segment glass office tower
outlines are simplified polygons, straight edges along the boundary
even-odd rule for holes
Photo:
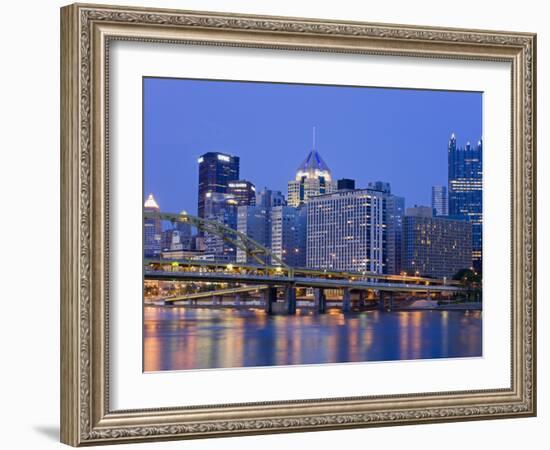
[[[448,176],[449,216],[467,219],[472,225],[472,267],[478,271],[482,271],[482,152],[482,143],[480,139],[475,146],[468,143],[462,147],[457,145],[456,135],[452,133],[448,146]]]

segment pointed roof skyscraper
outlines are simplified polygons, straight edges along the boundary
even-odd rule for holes
[[[303,162],[298,167],[297,171],[305,172],[318,171],[323,171],[330,172],[329,168],[320,155],[317,150],[313,149],[309,153]]]
[[[315,196],[331,193],[337,189],[336,183],[332,181],[332,175],[329,168],[320,155],[316,148],[315,141],[315,126],[313,129],[313,144],[312,149],[297,169],[294,180],[288,182],[288,205],[296,208],[303,204],[307,203],[308,199]]]
[[[144,204],[145,209],[146,208],[160,210],[160,208],[157,203],[152,193],[150,193],[147,198]]]
[[[304,176],[309,179],[317,178],[321,176],[328,180],[331,180],[331,171],[320,155],[316,148],[315,141],[315,127],[313,127],[313,145],[312,149],[302,163],[298,166],[296,174],[296,180],[300,180]]]

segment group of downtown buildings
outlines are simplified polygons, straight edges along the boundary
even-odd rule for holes
[[[432,205],[405,208],[405,198],[392,194],[389,182],[369,182],[365,188],[356,187],[355,180],[345,179],[334,180],[330,169],[314,148],[297,169],[294,178],[288,182],[288,195],[265,188],[257,193],[254,183],[240,178],[240,157],[216,152],[207,153],[199,157],[198,216],[239,231],[270,250],[276,256],[290,266],[320,269],[395,274],[403,273],[437,277],[451,277],[461,269],[472,268],[480,272],[482,261],[482,144],[459,146],[453,133],[448,144],[448,185],[432,187]],[[193,234],[188,224],[179,223],[163,231],[159,221],[148,219],[145,223],[144,239],[145,257],[188,258],[253,264],[253,259],[221,236],[204,233]],[[145,204],[145,210],[156,212],[159,208],[151,194]]]

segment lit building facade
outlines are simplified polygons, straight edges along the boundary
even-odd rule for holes
[[[191,225],[185,222],[177,221],[172,224],[172,228],[162,231],[162,243],[161,247],[162,251],[179,250],[191,250],[193,238]],[[185,210],[179,214],[187,214]]]
[[[179,231],[171,228],[163,231],[162,230],[161,249],[162,251],[175,250],[182,250],[183,248],[180,238]]]
[[[162,237],[162,231],[160,218],[144,218],[144,225],[143,237],[144,241],[144,258],[159,258],[161,253]],[[144,204],[144,212],[155,213],[160,212],[160,209],[153,195],[154,194],[149,194]]]
[[[369,189],[345,190],[312,198],[308,201],[307,228],[307,267],[319,269],[382,273],[386,271],[387,250],[386,201],[387,194]]]
[[[391,187],[390,183],[381,181],[374,181],[368,183],[368,189],[378,191],[386,194],[390,194],[391,192]]]
[[[228,186],[227,193],[234,196],[234,197],[237,202],[238,206],[252,206],[256,204],[256,189],[253,183],[249,181],[245,180],[229,181]]]
[[[405,210],[405,200],[403,197],[392,195],[390,183],[381,181],[368,182],[368,189],[377,192],[383,196],[384,200],[384,213],[383,222],[386,227],[385,264],[384,269],[384,273],[391,274],[399,274],[401,271],[401,247],[402,223]]]
[[[267,248],[271,247],[271,208],[259,205],[253,206],[239,206],[237,213],[237,230]],[[240,263],[257,263],[256,260],[241,249],[237,248],[236,257],[236,261]]]
[[[284,194],[281,193],[281,191],[275,191],[270,189],[264,188],[265,189],[257,193],[256,198],[256,205],[262,206],[268,208],[276,206],[286,206],[287,204]]]
[[[295,179],[288,183],[288,205],[295,207],[305,204],[314,196],[332,193],[337,190],[337,184],[332,179],[331,171],[321,157],[317,151],[313,149],[299,166],[296,172]]]
[[[386,269],[384,273],[391,274],[398,274],[401,272],[402,248],[402,239],[403,219],[405,212],[405,198],[393,195],[386,195],[386,217],[385,222],[387,226],[387,239],[386,248],[387,252],[386,261]]]
[[[193,237],[192,228],[190,224],[182,221],[176,221],[172,227],[179,232],[180,241],[182,245],[182,249],[189,250],[193,248]],[[179,214],[185,215],[188,213],[183,209]]]
[[[472,224],[466,220],[459,220],[441,216],[433,216],[433,210],[429,207],[416,207],[407,209],[403,220],[402,243],[402,270],[410,275],[429,276],[440,278],[446,277],[451,278],[461,269],[469,268],[471,264],[472,246]]]
[[[252,206],[239,206],[238,211],[237,226],[237,230],[245,234],[252,239],[268,248],[272,248],[272,235],[273,209],[277,207],[286,207],[287,205],[284,195],[280,191],[276,191],[265,188],[256,194],[256,205]],[[256,261],[248,255],[243,250],[237,249],[237,262],[244,263],[255,263]],[[303,250],[305,256],[305,239],[304,237]],[[276,233],[280,232],[277,229]],[[276,234],[280,237],[282,235]]]
[[[448,201],[448,196],[447,187],[442,185],[438,185],[436,186],[432,186],[431,195],[431,206],[434,211],[435,215],[440,216],[449,216]]]
[[[305,205],[298,208],[287,206],[276,206],[271,209],[271,249],[273,254],[279,258],[286,264],[292,267],[306,267],[307,235],[307,222],[308,218],[307,213],[308,207]],[[272,261],[273,265],[276,262]]]
[[[204,209],[205,219],[213,222],[217,222],[233,230],[237,230],[237,211],[238,205],[236,199],[230,194],[208,192],[205,197],[205,207]],[[206,232],[204,235],[204,251],[208,254],[213,254],[216,260],[223,261],[236,261],[236,247],[231,243],[226,241],[220,236]]]
[[[448,180],[449,216],[465,218],[472,224],[472,264],[476,271],[481,271],[482,267],[482,186],[482,140],[478,141],[477,145],[473,146],[468,142],[463,148],[457,145],[456,137],[453,132],[448,145]]]
[[[199,171],[198,194],[198,215],[201,219],[206,217],[205,210],[206,197],[208,193],[221,193],[223,194],[228,193],[228,187],[229,183],[239,180],[239,168],[240,162],[239,157],[217,152],[208,152],[198,158]]]

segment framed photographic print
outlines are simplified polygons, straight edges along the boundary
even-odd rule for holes
[[[99,444],[527,416],[536,414],[535,287],[535,143],[536,36],[529,33],[455,29],[76,4],[61,9],[62,166],[61,439],[71,445]]]

